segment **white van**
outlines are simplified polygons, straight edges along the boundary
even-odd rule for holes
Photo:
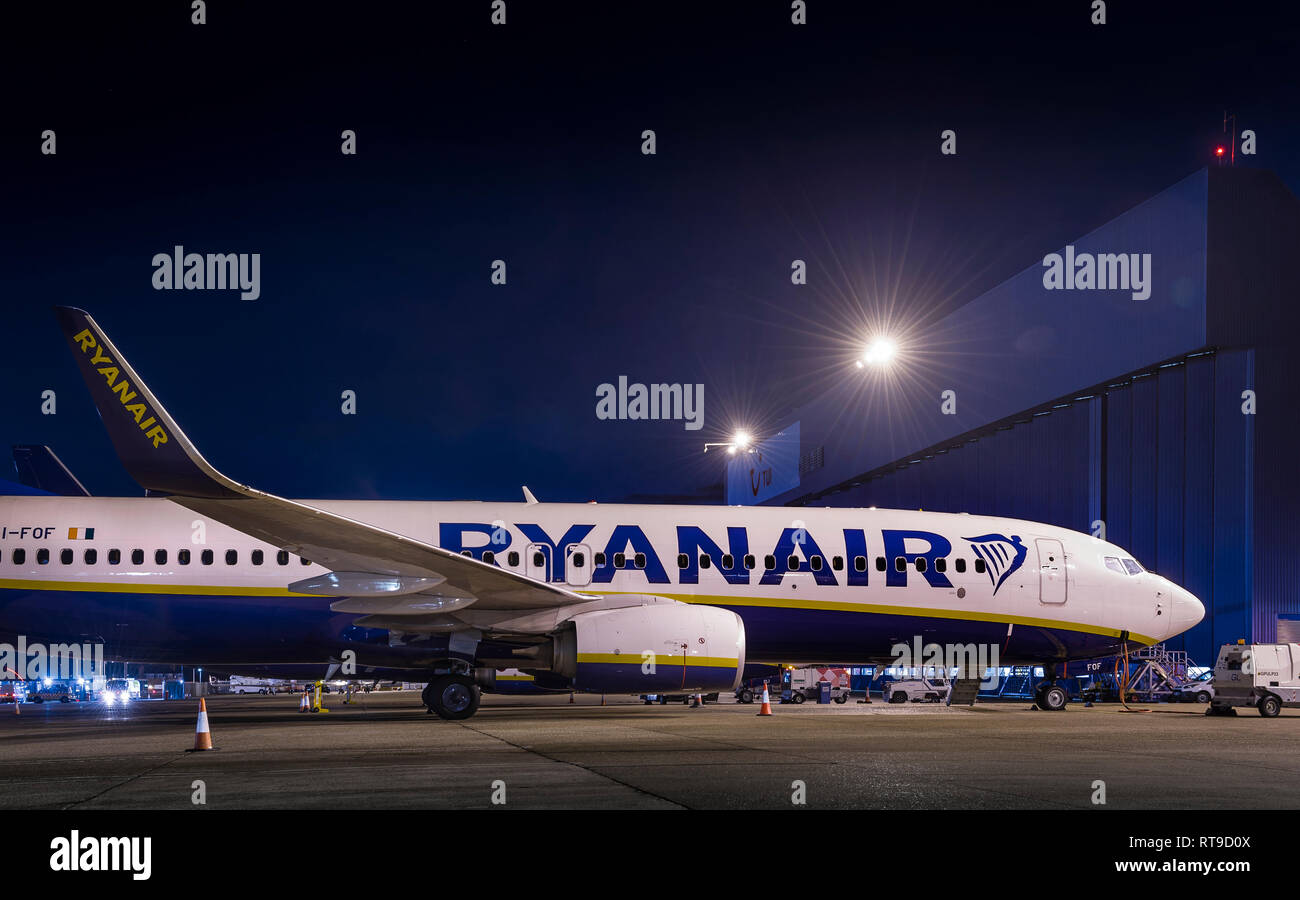
[[[1222,646],[1214,670],[1213,683],[1214,695],[1206,715],[1234,715],[1234,707],[1255,706],[1263,717],[1277,717],[1283,707],[1300,707],[1300,643],[1283,644],[1231,644]]]

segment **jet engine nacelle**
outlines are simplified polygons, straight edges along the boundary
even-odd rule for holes
[[[591,691],[642,693],[682,693],[732,691],[738,686],[745,663],[745,632],[742,620],[733,612],[716,607],[673,603],[595,611],[574,616],[554,638],[552,672],[570,678],[577,689]]]

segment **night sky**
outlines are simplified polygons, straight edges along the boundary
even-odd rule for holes
[[[0,445],[49,443],[94,494],[140,493],[118,463],[50,311],[54,304],[80,305],[93,315],[212,463],[231,477],[286,496],[515,500],[526,483],[544,500],[617,500],[632,495],[685,493],[721,480],[725,456],[701,451],[737,426],[768,434],[811,397],[855,373],[849,361],[871,330],[933,320],[1208,163],[1227,108],[1258,135],[1259,153],[1236,164],[1272,169],[1300,193],[1296,26],[1282,5],[1109,2],[1105,26],[1091,25],[1089,0],[1015,4],[887,4],[808,0],[808,25],[791,25],[789,0],[671,3],[507,1],[507,25],[490,25],[491,0],[417,4],[208,3],[207,25],[191,25],[189,1],[7,9],[0,44],[6,99],[0,134],[2,370]],[[681,422],[608,422],[595,418],[596,387],[625,375],[632,381],[704,384],[705,429],[687,432]],[[180,244],[193,253],[261,253],[261,298],[245,302],[233,291],[154,291],[151,258]],[[809,284],[791,285],[790,262],[807,260]],[[957,156],[939,154],[944,129],[957,132]],[[341,391],[357,391],[357,415],[341,415]],[[40,154],[42,130],[57,132],[57,155]],[[342,130],[357,132],[357,155],[340,154]],[[492,260],[507,261],[507,285],[490,283]],[[41,415],[41,392],[57,392],[57,415]],[[657,155],[642,155],[642,130],[656,131]]]

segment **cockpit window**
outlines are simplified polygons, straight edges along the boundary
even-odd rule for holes
[[[1127,574],[1127,571],[1119,559],[1115,557],[1105,557],[1104,562],[1107,568],[1120,574]]]
[[[1133,559],[1126,558],[1122,561],[1129,575],[1138,575],[1144,571],[1142,567]]]

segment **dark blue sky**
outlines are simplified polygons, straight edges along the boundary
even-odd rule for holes
[[[1209,162],[1225,106],[1258,135],[1260,153],[1237,164],[1270,168],[1299,190],[1295,25],[1272,4],[1109,3],[1108,25],[1089,24],[1089,3],[912,5],[912,9],[811,0],[807,27],[789,25],[789,2],[562,3],[508,0],[508,25],[490,26],[488,0],[442,4],[244,4],[217,1],[205,26],[191,26],[186,2],[58,7],[8,20],[0,46],[8,88],[0,155],[4,382],[0,398],[0,444],[49,442],[93,493],[136,493],[106,439],[49,309],[58,302],[89,309],[212,462],[233,477],[289,496],[515,499],[523,482],[545,499],[586,500],[685,491],[720,479],[723,458],[699,452],[739,423],[763,434],[813,393],[853,374],[845,364],[870,322],[923,320],[951,309]],[[180,243],[193,252],[260,252],[263,296],[249,303],[233,292],[153,291],[150,259]],[[679,422],[598,422],[595,387],[625,374],[635,381],[704,383],[706,429],[688,433]],[[789,284],[793,258],[808,260],[810,285]],[[40,156],[40,132],[57,131],[58,156]],[[958,156],[939,155],[942,130],[957,131]],[[358,155],[339,154],[342,129],[358,132]],[[507,260],[509,284],[489,283],[491,260]],[[358,392],[358,416],[339,414],[342,390]],[[42,390],[57,391],[58,415],[40,415]],[[659,154],[642,156],[640,133],[655,129]]]

